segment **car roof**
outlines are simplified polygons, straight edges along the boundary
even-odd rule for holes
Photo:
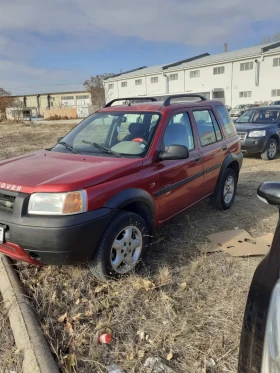
[[[138,111],[149,111],[153,112],[158,111],[162,111],[162,109],[168,110],[168,111],[176,109],[193,108],[193,107],[198,108],[202,106],[206,106],[223,105],[222,101],[212,100],[197,101],[191,100],[193,101],[187,101],[173,102],[166,106],[164,106],[164,101],[156,101],[140,103],[131,103],[130,105],[126,104],[118,105],[114,105],[100,109],[98,112],[121,112],[125,111],[129,112]]]
[[[264,106],[260,106],[251,108],[250,110],[256,109],[257,110],[271,110],[276,109],[280,110],[280,105],[268,105]]]

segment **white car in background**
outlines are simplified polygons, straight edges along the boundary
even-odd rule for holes
[[[230,113],[231,117],[238,117],[242,115],[246,110],[253,106],[254,105],[248,104],[244,104],[242,105],[238,105],[233,108]]]

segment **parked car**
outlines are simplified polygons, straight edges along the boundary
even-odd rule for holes
[[[280,100],[276,101],[275,101],[270,104],[270,107],[272,104],[272,106],[276,105],[280,105]]]
[[[279,277],[280,265],[280,253],[279,249],[280,241],[280,224],[278,224],[276,230],[273,242],[269,252],[258,266],[253,277],[247,301],[243,323],[239,353],[239,362],[238,373],[280,373],[280,348],[279,344],[280,338],[280,281]],[[260,199],[264,202],[274,206],[280,207],[280,182],[266,182],[259,187],[257,194]]]
[[[232,107],[228,105],[225,105],[225,106],[229,113],[232,109]]]
[[[237,132],[241,140],[241,148],[244,153],[256,154],[260,153],[263,160],[271,160],[275,159],[280,143],[280,106],[276,107],[267,106],[265,107],[253,108],[247,111],[235,121]]]
[[[163,103],[150,98],[151,102],[133,103],[133,99],[117,99],[110,102],[102,109],[87,118],[72,130],[51,149],[36,152],[0,162],[0,242],[0,251],[10,256],[32,264],[66,264],[87,263],[95,276],[102,280],[127,274],[135,268],[144,255],[156,227],[162,224],[175,215],[209,196],[217,209],[229,209],[234,201],[239,173],[243,158],[239,138],[223,104],[218,101],[211,101],[199,95],[176,95],[168,97]],[[200,102],[192,101],[172,104],[172,100],[181,97],[196,97]],[[125,105],[112,105],[118,101],[130,101]]]
[[[233,108],[230,113],[231,117],[238,117],[242,115],[246,110],[252,106],[253,105],[247,104],[245,105],[238,105]]]

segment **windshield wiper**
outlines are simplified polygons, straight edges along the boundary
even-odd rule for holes
[[[99,144],[95,142],[92,142],[94,143],[84,140],[82,140],[83,143],[94,146],[95,147],[101,151],[105,153],[114,155],[118,157],[122,157],[122,155],[121,154],[110,149]]]
[[[62,145],[66,147],[67,149],[76,154],[78,154],[80,153],[76,150],[70,145],[65,142],[62,141],[57,144]]]

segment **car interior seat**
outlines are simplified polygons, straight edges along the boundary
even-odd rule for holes
[[[129,129],[129,134],[125,136],[122,140],[123,141],[131,141],[136,138],[144,138],[145,130],[145,128],[142,123],[131,123],[129,126],[128,131]]]

